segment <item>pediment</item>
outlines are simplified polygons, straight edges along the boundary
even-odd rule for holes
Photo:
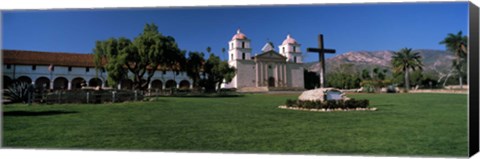
[[[256,60],[281,60],[285,61],[286,59],[287,58],[283,56],[276,52],[272,50],[272,51],[265,52],[257,55],[255,57]]]

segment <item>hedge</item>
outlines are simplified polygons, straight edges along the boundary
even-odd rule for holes
[[[369,101],[365,99],[360,100],[352,99],[344,101],[340,100],[329,100],[324,102],[318,101],[308,101],[296,100],[288,99],[285,104],[288,107],[294,107],[312,109],[335,109],[339,108],[344,109],[367,108],[369,104]]]

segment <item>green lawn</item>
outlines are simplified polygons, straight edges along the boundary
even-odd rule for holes
[[[294,99],[299,95],[280,95],[257,94],[240,97],[207,98],[179,97],[161,97],[158,101],[93,105],[68,104],[62,105],[40,105],[26,106],[22,104],[3,106],[3,146],[18,148],[57,148],[80,149],[180,151],[235,152],[266,153],[338,154],[433,156],[467,156],[467,95],[451,94],[362,94],[348,95],[358,99],[370,99],[370,107],[376,107],[380,110],[373,112],[311,112],[280,109],[276,107],[284,103],[286,99]]]

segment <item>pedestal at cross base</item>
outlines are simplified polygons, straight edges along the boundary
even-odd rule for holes
[[[320,82],[320,88],[324,88],[325,84],[325,59],[324,54],[327,53],[334,53],[337,51],[333,49],[325,49],[324,46],[323,40],[323,36],[321,33],[318,37],[318,42],[319,48],[307,48],[307,52],[319,53],[317,54],[319,54],[320,70],[319,68]]]

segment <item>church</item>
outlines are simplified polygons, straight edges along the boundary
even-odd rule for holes
[[[304,77],[303,58],[299,43],[289,34],[279,47],[278,45],[279,52],[276,51],[272,42],[267,42],[261,50],[261,52],[252,56],[251,40],[243,33],[239,29],[237,32],[228,43],[229,47],[228,51],[229,55],[228,61],[229,65],[236,68],[236,75],[230,83],[223,84],[223,88],[234,88],[241,92],[254,92],[271,91],[294,90],[304,90]]]

